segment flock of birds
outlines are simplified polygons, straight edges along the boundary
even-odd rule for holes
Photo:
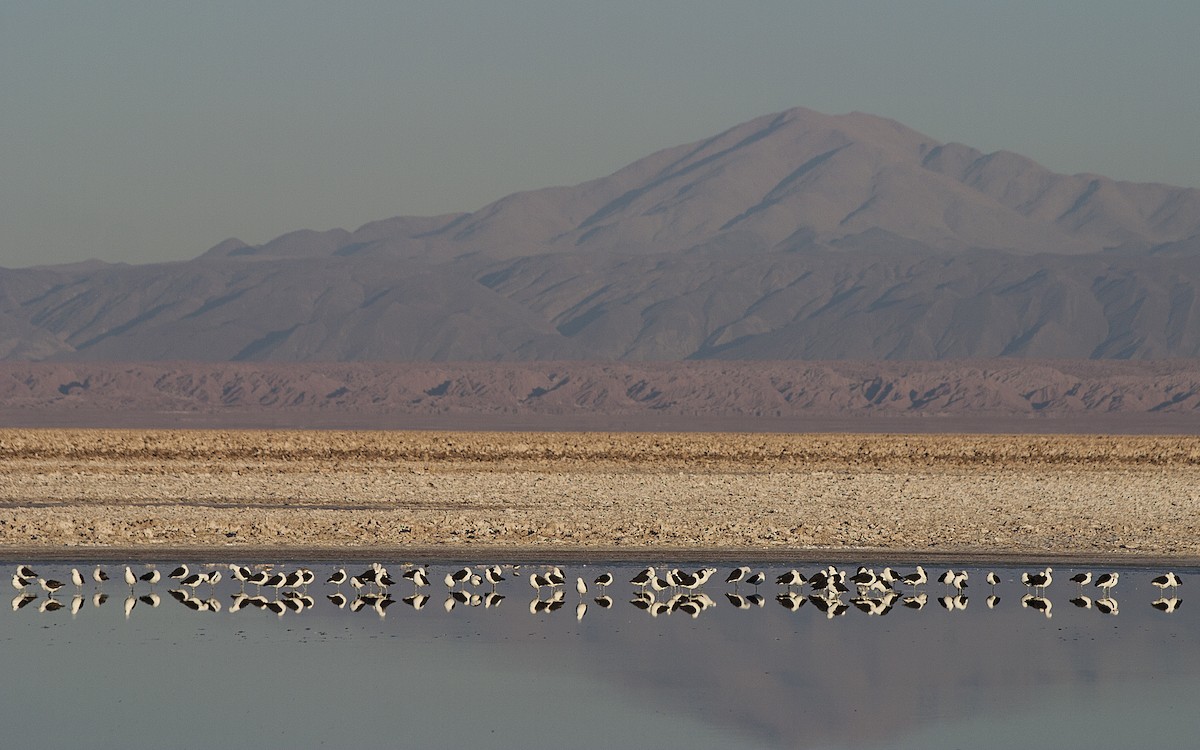
[[[896,606],[920,610],[928,604],[930,579],[922,566],[904,575],[888,567],[879,572],[862,565],[852,575],[831,565],[808,576],[794,568],[775,577],[774,584],[783,588],[773,599],[790,612],[810,604],[831,619],[854,609],[873,616],[886,615]],[[412,594],[395,600],[390,589],[400,583],[377,561],[355,576],[338,567],[324,582],[336,589],[324,597],[334,606],[355,611],[370,609],[382,617],[397,600],[419,611],[429,602],[430,566],[405,563],[398,579],[412,585]],[[628,604],[655,617],[679,612],[695,618],[718,603],[703,590],[718,570],[709,566],[691,571],[651,567],[639,571],[628,582],[635,590]],[[241,585],[230,597],[229,612],[251,607],[282,614],[303,612],[317,605],[307,588],[318,580],[316,574],[305,566],[291,571],[228,564],[229,578]],[[448,592],[442,606],[448,613],[458,606],[496,608],[507,598],[496,590],[500,584],[524,574],[523,565],[463,567],[446,573],[443,582]],[[37,608],[44,612],[69,607],[73,615],[84,607],[88,574],[72,567],[69,583],[41,577],[28,565],[19,565],[11,579],[17,593],[12,602],[13,612],[30,605],[40,597],[28,590],[36,583],[46,594]],[[225,566],[211,564],[193,568],[183,563],[166,575],[170,597],[193,611],[221,611],[223,605],[215,594]],[[1114,593],[1121,573],[1105,572],[1095,578],[1087,570],[1068,579],[1079,587],[1070,604],[1114,615],[1120,612]],[[528,607],[531,613],[554,612],[566,605],[568,578],[560,566],[550,564],[528,573],[528,583],[536,592]],[[769,581],[766,572],[741,565],[725,575],[724,599],[737,610],[764,606],[766,599],[758,590]],[[163,599],[153,590],[164,578],[156,565],[137,573],[125,565],[123,577],[130,590],[123,607],[127,618],[139,603],[157,608]],[[615,604],[607,590],[617,582],[611,572],[604,572],[588,584],[581,575],[575,578],[577,620],[588,612],[587,595],[595,593],[592,604],[606,610]],[[1045,592],[1054,583],[1052,568],[1020,574],[1026,591],[1020,604],[1052,617],[1053,604]],[[935,600],[947,611],[966,610],[970,572],[950,569],[936,579],[945,592]],[[1176,594],[1183,580],[1169,571],[1150,580],[1160,593],[1151,606],[1168,614],[1177,611],[1183,602]],[[110,598],[102,589],[111,577],[99,564],[91,572],[93,607],[100,607]],[[990,610],[1001,601],[995,589],[1003,583],[994,571],[983,575],[990,592],[985,601]],[[67,586],[75,586],[69,605],[59,600],[56,595]],[[1084,592],[1089,585],[1097,591],[1095,600]],[[741,586],[753,587],[753,593],[742,593]],[[150,590],[137,594],[138,586],[148,586]],[[342,592],[347,585],[353,598]],[[270,599],[263,590],[274,590]]]

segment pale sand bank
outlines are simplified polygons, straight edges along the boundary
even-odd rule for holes
[[[512,433],[0,430],[0,550],[29,552],[130,550],[317,551],[327,554],[412,550],[450,555],[485,550],[557,553],[750,552],[770,556],[827,553],[925,554],[1200,559],[1200,438],[1186,437],[959,436]]]

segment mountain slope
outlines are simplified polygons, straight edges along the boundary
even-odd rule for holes
[[[606,177],[578,185],[513,194],[471,214],[385,219],[353,230],[295,231],[258,247],[228,239],[193,261],[139,266],[92,264],[0,271],[0,360],[372,361],[784,359],[923,359],[1021,357],[1150,359],[1200,357],[1200,323],[1195,303],[1200,277],[1200,190],[1118,182],[1094,175],[1060,176],[1019,155],[936,142],[893,121],[858,113],[834,117],[799,109],[754,119],[709,139],[657,152]]]

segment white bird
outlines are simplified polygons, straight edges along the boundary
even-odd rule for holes
[[[135,607],[137,603],[137,599],[134,595],[130,594],[126,599],[124,603],[124,614],[126,619],[129,619],[132,611]]]
[[[577,604],[576,611],[576,617],[577,621],[581,621],[584,617],[587,611],[587,604],[581,601]]]
[[[97,592],[93,594],[92,601],[93,608],[99,608],[108,600],[108,594],[101,592]]]
[[[126,566],[124,576],[125,582],[129,585],[131,589],[136,585],[137,579],[135,575],[132,571],[129,566]]]
[[[1001,582],[999,576],[994,572],[988,572],[984,580],[994,589]]]
[[[98,564],[92,572],[92,577],[95,582],[102,585],[102,584],[110,579],[108,575]]]
[[[576,590],[579,595],[581,600],[583,596],[587,594],[587,586],[582,577],[577,577]]]
[[[76,587],[77,589],[81,589],[85,583],[83,575],[75,568],[71,568],[71,578],[72,582]]]

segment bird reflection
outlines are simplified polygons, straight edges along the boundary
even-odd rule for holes
[[[927,593],[923,592],[917,595],[904,597],[901,602],[903,606],[910,609],[919,610],[923,609],[927,603],[928,597]]]
[[[228,568],[225,605],[232,614],[251,607],[282,615],[301,614],[317,607],[322,595],[309,595],[307,586],[324,579],[330,587],[323,597],[337,609],[359,612],[367,608],[383,619],[391,605],[400,600],[417,612],[424,608],[431,598],[419,592],[427,588],[430,566],[405,561],[399,580],[412,580],[415,593],[402,599],[392,599],[388,587],[394,584],[382,562],[374,562],[356,577],[348,574],[345,568],[331,568],[319,579],[305,567],[289,572],[269,565],[243,566],[224,564],[181,565],[165,577],[157,571],[170,569],[166,564],[148,564],[140,576],[124,565],[130,590],[123,602],[126,619],[138,605],[157,608],[162,600],[152,588],[157,581],[178,582],[178,588],[167,591],[171,598],[194,612],[221,612],[223,604],[217,597],[222,568]],[[905,577],[887,567],[880,573],[861,565],[853,576],[831,564],[808,575],[796,568],[757,571],[745,566],[734,569],[725,579],[734,586],[716,598],[736,610],[763,608],[769,595],[788,612],[797,612],[808,605],[832,620],[854,609],[869,617],[886,616],[896,605],[915,610],[923,609],[933,595],[941,609],[955,613],[967,609],[967,571],[948,570],[937,579],[946,587],[941,597],[922,590],[930,579],[921,566]],[[498,608],[505,599],[504,588],[526,579],[536,592],[528,607],[531,614],[551,613],[565,607],[564,587],[569,578],[562,567],[543,564],[519,574],[521,566],[480,563],[447,572],[446,613],[460,607]],[[662,565],[646,568],[632,577],[630,605],[655,617],[680,613],[695,619],[717,604],[703,589],[716,570],[704,567],[691,572]],[[102,587],[107,578],[99,568],[74,568],[60,578],[75,586],[74,598],[57,601],[54,596],[65,585],[52,578],[36,578],[29,566],[19,566],[11,579],[17,595],[10,601],[13,612],[30,607],[45,613],[68,607],[74,618],[90,602],[95,609],[109,599]],[[1119,615],[1119,604],[1113,595],[1121,572],[1097,574],[1082,571],[1068,579],[1078,587],[1077,595],[1067,600],[1074,608],[1093,609],[1107,615]],[[581,621],[591,610],[611,610],[615,603],[605,590],[623,579],[621,571],[594,576],[576,576],[576,619]],[[1051,568],[1018,576],[1027,588],[1020,605],[1052,618],[1053,603],[1045,594],[1052,582]],[[1173,571],[1149,580],[1159,596],[1150,606],[1169,615],[1181,608],[1182,600],[1173,595],[1183,582]],[[996,573],[981,571],[974,574],[993,588],[984,601],[988,610],[996,609],[1002,600],[994,592],[1001,579]],[[779,588],[763,595],[756,590],[773,580]],[[84,590],[89,571],[97,587],[91,592]],[[261,594],[263,587],[275,589],[273,602]],[[254,583],[260,592],[251,598],[245,584]],[[40,599],[31,583],[48,593]],[[738,583],[750,587],[738,592]]]
[[[1160,598],[1152,602],[1152,607],[1162,612],[1169,614],[1176,612],[1182,604],[1182,599],[1177,597],[1167,598]]]
[[[17,611],[25,607],[38,598],[33,594],[25,592],[17,594],[12,601],[12,611]]]
[[[776,601],[783,607],[789,611],[797,611],[808,601],[805,597],[794,592],[789,591],[788,593],[781,593],[776,596]]]
[[[431,598],[427,595],[417,593],[403,598],[401,601],[416,611],[420,611]]]
[[[1047,598],[1031,594],[1027,594],[1022,597],[1021,601],[1022,607],[1034,609],[1043,613],[1047,619],[1051,618],[1053,605],[1051,601]],[[1037,584],[1029,584],[1033,587]]]

